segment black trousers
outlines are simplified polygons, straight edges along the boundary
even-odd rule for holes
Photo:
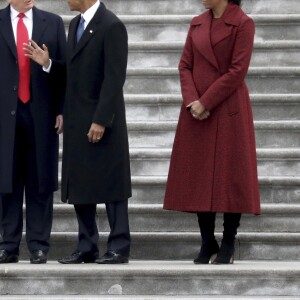
[[[23,207],[24,193],[25,191],[26,209],[26,240],[29,251],[38,250],[49,251],[49,242],[52,224],[53,208],[53,193],[39,193],[38,186],[38,180],[35,148],[34,125],[28,104],[24,104],[19,101],[16,116],[15,148],[14,153],[13,186],[13,194],[2,195],[1,200],[2,212],[0,217],[2,238],[0,242],[0,249],[6,250],[13,254],[19,254],[19,246],[22,238],[23,220]]]
[[[130,235],[128,215],[128,200],[110,203],[106,203],[106,210],[110,228],[110,232],[107,244],[107,251],[114,251],[125,256],[129,257],[130,253],[130,244],[131,240]],[[78,238],[77,251],[88,254],[92,256],[99,256],[98,244],[99,236],[96,221],[96,204],[88,204],[78,205],[74,205],[76,213],[79,227]]]

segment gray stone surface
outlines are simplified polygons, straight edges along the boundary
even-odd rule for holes
[[[178,72],[177,68],[132,68],[127,70],[127,79],[124,88],[125,92],[129,94],[133,94],[150,93],[148,94],[180,93],[180,88]],[[300,67],[250,67],[246,80],[251,93],[300,93],[300,88],[298,82],[300,75]]]
[[[170,232],[163,231],[159,232],[131,232],[132,239],[131,256],[132,259],[146,260],[170,260],[176,260],[183,259],[192,260],[197,256],[201,244],[200,239],[200,233],[196,232]],[[300,233],[256,232],[241,232],[237,235],[235,258],[241,260],[280,260],[284,261],[289,260],[296,260],[300,259],[300,254],[299,250],[300,244]],[[51,248],[49,254],[49,259],[55,260],[63,256],[69,255],[75,250],[77,241],[77,232],[52,232],[51,239]],[[103,254],[106,250],[106,241],[109,233],[101,232],[99,245],[100,253]],[[21,258],[29,260],[28,252],[25,247],[24,242],[21,242]],[[216,234],[217,238],[220,242],[221,234]]]
[[[129,94],[125,95],[127,118],[128,121],[178,121],[179,111],[182,104],[182,98],[180,94]],[[260,121],[266,121],[299,120],[300,110],[300,94],[251,94],[252,107],[254,115],[254,119]]]
[[[290,176],[260,176],[259,179],[261,199],[262,203],[285,204],[300,204],[300,177]],[[166,176],[132,176],[133,191],[133,195],[130,199],[130,203],[143,204],[159,204],[163,203],[164,195],[165,192]],[[61,203],[60,198],[60,193],[59,191],[55,193],[55,203]]]
[[[300,265],[298,261],[286,262],[278,262],[274,261],[266,262],[255,261],[237,262],[233,266],[199,265],[194,265],[190,262],[180,261],[152,261],[146,262],[134,261],[127,265],[106,266],[98,265],[60,265],[53,263],[37,266],[33,270],[31,265],[24,263],[0,266],[0,289],[2,294],[9,292],[15,294],[62,294],[107,295],[110,288],[116,284],[122,286],[123,295],[137,295],[141,294],[148,295],[184,295],[212,295],[270,296],[299,296]]]
[[[203,296],[199,295],[197,296],[178,296],[174,295],[172,296],[159,296],[153,295],[149,296],[135,295],[126,296],[126,295],[113,296],[109,296],[101,295],[102,296],[72,295],[50,296],[46,295],[14,296],[5,296],[1,295],[1,300],[43,300],[41,299],[50,300],[72,300],[76,299],[85,300],[171,300],[175,299],[186,300],[223,300],[233,299],[236,300],[261,300],[259,299],[268,300],[294,300],[300,298],[297,296],[257,296],[253,297],[251,296]]]
[[[166,232],[199,232],[199,228],[194,214],[175,212],[164,210],[162,204],[130,204],[129,209],[130,228],[134,232],[161,232],[162,230]],[[247,214],[243,215],[241,225],[238,232],[291,232],[295,233],[299,232],[300,222],[300,204],[262,204],[262,215],[256,216]],[[52,228],[53,232],[76,232],[78,227],[75,213],[72,205],[60,204],[55,204],[54,209],[55,213]],[[104,205],[99,205],[97,213],[98,225],[99,230],[108,232],[109,228],[105,211]],[[216,232],[222,232],[223,228],[223,218],[222,214],[218,214],[217,218],[216,227]]]

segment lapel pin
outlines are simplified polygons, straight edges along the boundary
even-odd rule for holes
[[[93,30],[88,31],[91,33],[93,33]]]

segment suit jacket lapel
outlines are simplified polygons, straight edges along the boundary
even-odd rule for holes
[[[2,34],[7,43],[7,44],[15,58],[16,60],[17,58],[17,52],[15,40],[11,22],[10,11],[10,6],[8,6],[4,9],[3,9],[0,15],[0,34]]]
[[[71,60],[73,60],[75,56],[79,53],[92,38],[96,32],[98,24],[101,23],[101,22],[106,11],[106,8],[102,2],[100,6],[94,16],[84,31],[84,32],[79,42],[75,46],[73,50],[73,52],[71,56]],[[76,34],[78,23],[80,18],[80,14],[79,16],[77,16],[73,23],[74,23],[74,25],[70,31],[69,36],[70,34],[69,48],[74,47],[71,45],[74,45],[76,38]]]
[[[33,40],[38,43],[45,29],[46,29],[47,23],[46,17],[44,15],[41,11],[34,7],[33,10],[33,25],[32,40]]]
[[[195,29],[193,30],[192,37],[194,43],[196,47],[203,56],[217,69],[219,69],[219,68],[214,52],[212,48],[210,36],[210,30],[211,26],[212,18],[210,11],[207,11],[207,12],[200,16],[193,19],[191,26],[195,26]]]

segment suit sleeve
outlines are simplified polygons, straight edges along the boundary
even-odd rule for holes
[[[194,58],[192,42],[191,31],[192,27],[190,27],[187,37],[183,52],[181,58],[178,69],[179,69],[181,88],[182,95],[183,99],[183,101],[186,107],[192,102],[199,99],[200,98],[196,88],[195,85],[193,78],[193,72]]]
[[[65,52],[66,50],[66,38],[64,26],[62,18],[58,18],[57,35],[57,42],[56,53],[53,54],[53,57],[49,57],[52,59],[52,65],[49,76],[50,84],[52,88],[53,94],[53,98],[55,102],[55,109],[56,115],[62,114],[65,94],[66,78]]]
[[[120,22],[116,22],[110,26],[106,32],[104,39],[104,80],[102,84],[100,95],[97,107],[93,117],[93,122],[106,127],[112,127],[116,109],[119,104],[118,101],[123,98],[123,86],[125,82],[127,65],[128,49],[128,41],[127,32],[124,24]]]
[[[200,98],[200,101],[208,111],[211,111],[219,105],[229,97],[242,83],[244,81],[248,71],[249,66],[253,48],[254,39],[255,27],[254,23],[252,19],[247,17],[246,20],[241,22],[238,29],[235,43],[233,51],[231,64],[229,67],[228,71],[215,81]]]

